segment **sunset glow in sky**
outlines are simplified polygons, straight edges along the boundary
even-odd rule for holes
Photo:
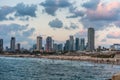
[[[64,42],[68,39],[70,35],[74,35],[75,37],[84,38],[85,38],[87,42],[87,30],[90,26],[91,27],[95,28],[96,31],[95,38],[96,47],[100,45],[108,47],[114,43],[120,43],[120,0],[1,0],[0,3],[0,38],[4,39],[4,43],[6,47],[10,45],[10,40],[11,36],[16,37],[16,42],[20,42],[21,43],[23,47],[31,47],[36,41],[36,37],[40,35],[44,37],[42,38],[45,40],[47,36],[52,36],[55,41],[58,42]]]

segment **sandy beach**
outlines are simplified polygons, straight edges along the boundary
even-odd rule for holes
[[[101,63],[110,64],[115,64],[120,65],[120,59],[118,58],[98,58],[87,56],[57,56],[54,55],[50,56],[39,56],[42,58],[53,59],[66,60],[72,60],[85,61],[89,61],[97,63]]]
[[[73,56],[59,55],[36,55],[22,54],[6,54],[2,55],[2,53],[0,56],[7,57],[24,57],[28,58],[26,57],[31,58],[42,58],[51,59],[64,60],[69,60],[82,61],[89,61],[97,63],[101,63],[110,64],[120,65],[120,58],[99,58],[87,56]]]

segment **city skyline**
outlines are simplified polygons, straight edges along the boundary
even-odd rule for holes
[[[65,52],[68,51],[66,52],[79,51],[90,51],[90,52],[106,50],[120,50],[119,47],[120,44],[113,44],[108,47],[110,48],[107,48],[103,46],[99,45],[96,49],[94,45],[95,45],[95,32],[94,28],[88,28],[87,35],[88,40],[85,40],[85,38],[79,38],[72,35],[70,35],[68,39],[64,42],[66,43],[61,43],[55,42],[54,38],[53,40],[51,36],[47,36],[46,41],[47,42],[43,43],[43,37],[41,36],[37,36],[36,38],[36,42],[29,48],[27,48],[21,47],[21,43],[19,43],[16,41],[16,37],[11,37],[10,44],[10,46],[6,46],[4,49],[4,39],[0,39],[0,49],[1,51],[14,52],[24,51],[27,50],[33,52],[33,51],[44,52],[44,51],[47,52],[63,52],[61,51]]]
[[[47,36],[46,41],[46,43],[43,43],[43,41],[42,36],[37,36],[36,39],[35,45],[34,43],[29,49],[27,48],[25,48],[21,47],[21,43],[19,43],[15,40],[17,40],[16,37],[11,37],[9,45],[10,43],[10,46],[5,46],[4,48],[4,39],[0,39],[0,50],[3,51],[14,52],[23,50],[34,51],[38,51],[43,52],[41,51],[51,52],[55,51],[55,52],[59,51],[57,52],[61,51],[59,52],[64,51],[83,51],[88,50],[87,47],[87,42],[89,42],[84,40],[86,39],[82,38],[78,38],[72,35],[71,36],[70,34],[69,39],[66,40],[66,43],[60,43],[54,42],[54,38],[53,40],[51,36]],[[92,37],[91,39],[93,40]],[[67,42],[68,41],[70,42]]]
[[[87,29],[92,26],[95,30],[95,47],[102,46],[108,47],[113,44],[116,43],[120,43],[120,21],[119,16],[120,10],[119,12],[120,4],[120,0],[103,0],[105,1],[99,0],[86,0],[82,1],[78,0],[33,0],[35,1],[27,0],[14,1],[10,0],[2,0],[0,4],[0,38],[5,40],[4,41],[4,47],[9,46],[11,36],[16,38],[16,42],[21,43],[21,46],[27,48],[25,47],[30,48],[32,45],[36,43],[36,37],[41,35],[43,38],[43,42],[45,45],[45,40],[47,36],[50,36],[56,41],[54,42],[63,43],[68,39],[70,35],[72,35],[79,38],[85,38],[86,42],[87,40]]]

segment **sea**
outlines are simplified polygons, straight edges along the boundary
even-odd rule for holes
[[[120,65],[104,64],[100,64],[91,62],[81,61],[61,60],[56,60],[35,58],[24,58],[6,57],[0,57],[0,80],[107,80],[111,78],[113,74],[120,72]]]

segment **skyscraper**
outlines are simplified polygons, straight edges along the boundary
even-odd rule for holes
[[[85,50],[85,40],[86,39],[82,38],[80,40],[80,50],[83,51]]]
[[[75,48],[74,43],[74,37],[72,36],[70,36],[70,44],[69,49],[70,51],[74,51],[74,46]]]
[[[43,37],[39,36],[37,38],[37,51],[43,50],[42,49],[42,38]]]
[[[70,43],[69,39],[68,41],[67,39],[66,42],[64,46],[64,51],[69,51]]]
[[[33,48],[32,46],[33,50],[34,52],[37,48],[36,49],[36,44],[33,44]]]
[[[79,45],[79,38],[76,38],[75,45],[75,50],[78,51],[80,46]]]
[[[94,40],[95,36],[94,38],[95,34],[94,28],[88,28],[88,49],[89,51],[93,51],[94,50],[94,46],[95,44]]]
[[[0,52],[4,51],[3,50],[3,39],[0,39]]]
[[[53,51],[56,52],[58,51],[58,44],[54,43],[53,46]]]
[[[20,51],[20,43],[17,43],[16,48],[17,51]]]
[[[53,38],[48,36],[46,39],[46,50],[47,52],[51,52],[52,50],[52,45],[53,47],[52,42],[53,40],[51,39]]]
[[[58,51],[63,51],[63,44],[58,44]]]
[[[11,40],[10,43],[11,41],[10,46],[11,51],[15,51],[15,37],[11,37]]]

